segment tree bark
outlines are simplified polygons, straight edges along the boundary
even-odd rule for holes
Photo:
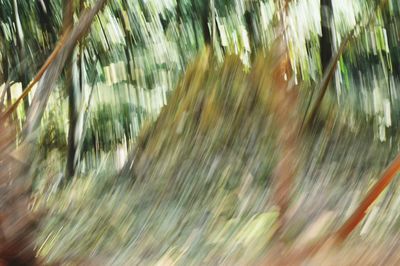
[[[331,26],[332,10],[332,4],[331,0],[321,0],[321,26],[322,34],[319,39],[320,45],[320,53],[321,63],[323,74],[326,70],[329,64],[332,57],[331,31],[330,26]]]
[[[210,30],[208,25],[209,19],[210,4],[209,0],[206,0],[203,8],[199,8],[197,9],[202,11],[200,16],[201,20],[201,24],[202,28],[204,41],[205,45],[211,45],[212,43],[212,34]]]
[[[272,75],[272,86],[275,99],[272,108],[274,115],[274,123],[277,130],[278,158],[278,162],[273,171],[273,194],[272,199],[279,209],[279,215],[277,236],[281,238],[281,234],[284,230],[287,223],[287,212],[292,197],[294,182],[294,178],[297,171],[298,163],[298,155],[299,145],[298,134],[300,126],[300,120],[297,114],[298,96],[298,92],[294,83],[292,69],[287,44],[286,25],[285,23],[289,1],[280,1],[280,21],[277,30],[279,35],[275,42],[271,51],[275,65]]]
[[[76,131],[78,118],[77,103],[77,91],[76,76],[77,72],[80,73],[79,68],[79,64],[76,64],[76,56],[72,56],[67,59],[65,71],[65,84],[68,95],[68,114],[69,122],[67,150],[67,157],[65,174],[64,183],[65,183],[72,179],[75,174],[76,166],[77,165],[76,158],[76,146],[77,142],[76,137]],[[63,32],[65,32],[69,27],[73,25],[73,18],[74,10],[73,1],[67,0],[63,0]]]

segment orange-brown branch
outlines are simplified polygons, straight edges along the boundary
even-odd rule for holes
[[[398,155],[385,171],[380,179],[368,193],[357,209],[354,212],[342,226],[334,235],[336,239],[340,242],[346,239],[362,220],[365,216],[368,209],[373,203],[381,194],[388,186],[392,181],[400,169],[400,155]]]
[[[34,78],[23,92],[13,104],[7,108],[7,109],[1,116],[0,121],[2,121],[6,118],[12,113],[16,110],[19,104],[24,98],[28,96],[34,85],[38,82],[45,72],[49,66],[55,59],[59,53],[60,51],[64,46],[68,36],[71,31],[70,27],[63,35],[59,42],[53,51],[47,59]]]
[[[18,106],[23,99],[28,96],[29,92],[31,91],[33,87],[40,79],[46,71],[49,66],[54,60],[57,56],[61,49],[64,45],[68,35],[71,31],[71,28],[69,28],[62,37],[56,47],[53,51],[49,56],[34,78],[28,86],[13,104],[9,107],[7,109],[1,116],[0,121],[2,121],[6,118],[17,109]]]

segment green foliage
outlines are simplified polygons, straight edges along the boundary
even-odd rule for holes
[[[275,66],[265,58],[279,32],[276,28],[283,20],[275,0],[164,0],[116,0],[109,2],[92,24],[90,34],[80,42],[71,58],[78,59],[73,69],[77,88],[73,93],[65,89],[65,74],[61,77],[52,93],[41,125],[40,132],[37,176],[33,190],[39,194],[39,205],[49,207],[53,215],[43,224],[39,252],[51,259],[65,253],[88,256],[101,251],[112,254],[117,250],[121,251],[111,259],[118,264],[153,264],[173,260],[185,265],[197,261],[207,264],[232,263],[251,264],[268,244],[277,214],[273,209],[265,210],[278,147],[272,110],[279,102],[270,95],[274,89],[267,80]],[[398,1],[391,0],[377,9],[378,1],[350,0],[332,1],[332,16],[329,21],[322,21],[320,0],[297,0],[289,4],[285,33],[293,74],[301,100],[298,112],[303,112],[318,92],[313,89],[322,77],[320,37],[322,24],[328,28],[329,51],[335,52],[350,32],[354,33],[339,61],[330,91],[324,99],[313,128],[307,133],[303,153],[304,173],[299,174],[305,181],[295,193],[298,198],[314,197],[312,202],[325,208],[356,202],[361,198],[344,189],[353,186],[362,194],[366,187],[366,181],[376,175],[397,150],[400,109],[398,91],[400,75],[400,54],[399,37],[400,7]],[[14,83],[3,99],[15,100],[20,94],[19,87],[33,78],[60,39],[63,17],[61,0],[14,1],[0,0],[0,87],[2,91],[7,81]],[[76,99],[78,171],[75,180],[60,190],[56,178],[61,178],[65,165],[69,125],[67,97]],[[391,208],[390,233],[398,229],[396,206],[386,193],[378,202]],[[312,219],[305,214],[316,212],[314,207],[306,206],[295,213],[302,224],[291,233],[294,237]],[[91,6],[95,0],[74,1],[74,23],[82,14],[79,5]],[[324,198],[301,193],[313,190],[319,182],[325,182]],[[21,130],[27,113],[20,107],[13,118],[18,122],[17,135]],[[128,159],[132,166],[122,180],[115,178],[115,174]],[[126,149],[136,148],[135,158],[126,159]],[[213,253],[235,254],[227,262]],[[368,214],[368,221],[382,222],[382,216]],[[382,225],[371,230],[373,236],[382,230]],[[315,180],[321,173],[327,177],[322,181]],[[338,211],[337,216],[343,218],[346,214]],[[340,184],[332,189],[326,184]],[[210,32],[215,24],[215,35]],[[366,157],[364,164],[358,161]]]

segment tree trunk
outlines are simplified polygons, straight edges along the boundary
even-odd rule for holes
[[[209,16],[210,4],[209,0],[205,0],[205,3],[203,7],[198,9],[201,13],[201,24],[203,33],[204,43],[209,46],[212,44],[212,34],[209,28],[208,24],[209,20]]]
[[[332,18],[332,4],[331,0],[321,0],[321,22],[322,34],[319,39],[320,45],[320,53],[321,63],[323,74],[326,70],[329,64],[332,57],[331,29],[330,29]]]
[[[76,166],[76,146],[77,142],[76,137],[76,132],[78,116],[77,107],[77,84],[75,83],[76,79],[75,75],[80,70],[78,70],[80,66],[76,64],[75,60],[75,56],[72,56],[67,59],[65,71],[65,82],[66,88],[68,95],[68,110],[69,124],[68,137],[67,158],[65,174],[64,183],[65,183],[72,179],[75,174]],[[73,16],[74,12],[73,1],[67,0],[63,0],[63,32],[65,32],[69,27],[73,25]]]
[[[298,164],[298,135],[300,127],[300,120],[297,114],[298,96],[298,92],[294,82],[287,44],[286,28],[285,21],[287,15],[288,1],[281,1],[280,21],[277,30],[281,34],[275,41],[273,49],[274,53],[274,62],[275,66],[272,75],[274,102],[272,109],[274,116],[274,123],[277,130],[278,140],[278,162],[273,171],[273,200],[279,209],[280,216],[278,222],[277,236],[280,237],[286,225],[287,221],[286,215],[288,210],[293,190],[295,176]]]
[[[31,178],[30,170],[35,167],[34,158],[34,146],[37,140],[37,128],[38,128],[51,91],[65,64],[66,60],[70,55],[76,44],[87,32],[95,16],[105,4],[106,0],[99,0],[91,10],[82,15],[76,28],[65,38],[60,50],[43,75],[38,85],[25,121],[23,135],[23,140],[18,146],[18,150],[15,146],[16,142],[16,138],[12,125],[8,124],[2,112],[0,122],[0,234],[0,265],[41,265],[41,261],[37,258],[35,248],[35,242],[37,223],[41,216],[40,214],[34,215],[29,208],[30,204],[30,198]]]

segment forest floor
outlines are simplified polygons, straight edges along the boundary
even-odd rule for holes
[[[217,171],[212,175],[219,177],[219,181],[209,188],[196,181],[196,176],[171,186],[165,182],[139,181],[133,185],[128,181],[116,184],[107,171],[114,162],[112,158],[105,160],[102,168],[74,181],[67,187],[59,191],[49,190],[38,197],[38,206],[46,206],[50,214],[43,224],[38,249],[49,261],[70,258],[82,258],[101,255],[105,260],[114,265],[250,265],[260,261],[266,255],[273,254],[274,247],[270,240],[276,228],[277,210],[270,202],[270,187],[268,182],[257,181],[257,172],[235,170],[236,166],[243,167],[242,163],[222,154],[217,160],[226,160],[221,171]],[[389,144],[383,144],[377,141],[367,142],[372,136],[344,131],[335,131],[329,136],[312,137],[312,144],[304,151],[309,153],[309,160],[296,177],[297,183],[295,196],[289,211],[289,229],[284,234],[284,241],[288,247],[300,247],[337,228],[357,205],[373,182],[391,159]],[[400,196],[398,179],[380,198],[345,245],[345,249],[331,251],[332,265],[340,259],[344,264],[353,265],[378,259],[392,259],[400,244],[398,237]],[[201,165],[208,171],[214,167],[192,158],[186,165]],[[238,181],[229,181],[231,176],[240,175]],[[330,261],[323,261],[327,266]],[[177,190],[179,195],[171,192]]]
[[[274,166],[279,157],[272,117],[265,108],[269,102],[254,85],[257,74],[263,79],[264,73],[246,73],[235,58],[230,59],[219,69],[210,69],[207,60],[201,59],[190,68],[167,105],[153,124],[142,132],[137,141],[137,158],[132,161],[133,169],[126,177],[117,178],[114,170],[118,160],[117,152],[110,152],[95,171],[89,171],[62,189],[46,186],[45,181],[37,186],[36,208],[45,207],[49,215],[42,224],[38,246],[38,252],[51,262],[73,258],[99,257],[113,265],[251,265],[285,256],[285,250],[301,247],[337,229],[351,213],[394,156],[397,149],[395,141],[380,142],[366,121],[357,121],[351,114],[337,111],[322,127],[310,129],[297,147],[300,166],[295,178],[292,201],[287,214],[289,221],[280,244],[270,240],[277,228],[278,209],[273,205],[271,179]],[[346,242],[343,249],[323,251],[331,256],[315,256],[315,264],[329,257],[332,261],[324,261],[324,265],[342,260],[342,266],[387,259],[388,264],[393,264],[400,241],[398,235],[400,210],[398,206],[400,199],[399,180],[395,180],[373,205],[362,223]],[[61,161],[56,152],[41,169],[42,174],[56,173],[54,161]],[[351,256],[344,256],[350,250]]]

